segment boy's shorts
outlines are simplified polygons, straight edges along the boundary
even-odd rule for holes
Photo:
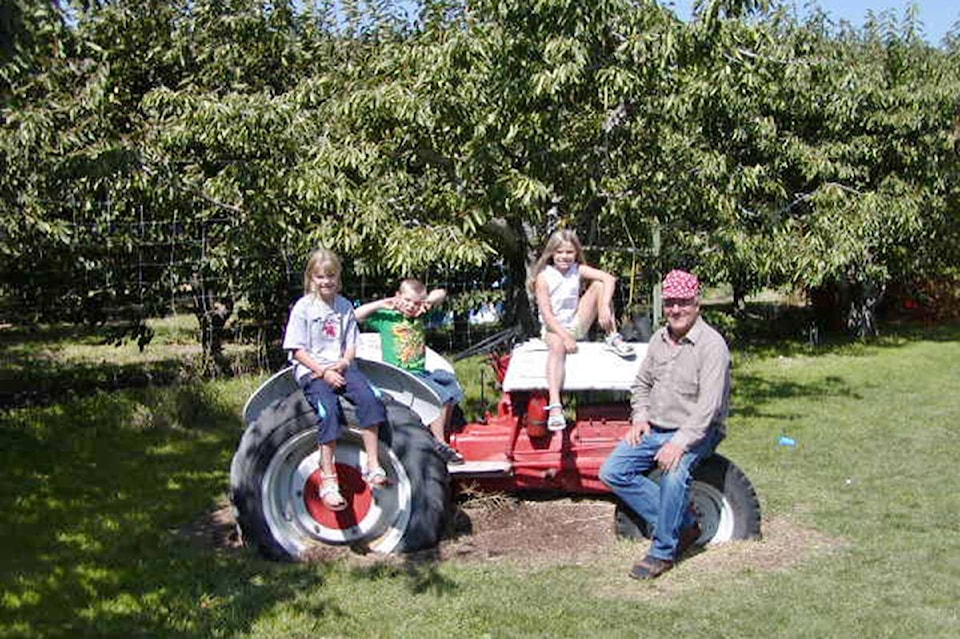
[[[455,374],[443,369],[432,370],[414,374],[422,380],[436,392],[440,398],[443,404],[453,404],[458,403],[463,400],[463,392],[456,379]]]

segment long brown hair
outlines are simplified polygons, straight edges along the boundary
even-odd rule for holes
[[[565,243],[569,243],[574,247],[575,253],[575,262],[579,264],[583,263],[583,252],[582,245],[575,231],[571,229],[559,229],[551,234],[547,241],[541,254],[534,264],[528,283],[529,290],[533,291],[535,287],[535,282],[536,278],[539,274],[548,264],[552,264],[553,255],[560,246]]]

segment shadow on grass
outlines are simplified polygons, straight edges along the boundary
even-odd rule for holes
[[[0,331],[0,409],[16,407],[48,405],[72,397],[87,396],[99,391],[113,391],[128,388],[140,388],[152,385],[167,385],[176,380],[183,367],[183,357],[169,356],[134,362],[105,361],[113,355],[114,348],[104,342],[105,338],[96,328],[80,326],[47,326],[40,328],[7,327]],[[101,347],[104,361],[92,362],[62,361],[61,350],[72,346]]]
[[[6,326],[0,332],[0,409],[33,406],[43,406],[73,398],[89,396],[98,392],[166,386],[179,381],[200,379],[206,377],[199,343],[150,343],[140,357],[130,355],[137,350],[129,344],[120,350],[106,342],[102,329],[80,326],[52,326],[33,329]],[[228,372],[259,372],[255,353],[248,349],[234,352],[224,358],[224,370]],[[64,353],[79,346],[85,354],[82,358],[70,358]]]
[[[351,569],[352,574],[362,580],[374,582],[384,579],[392,579],[400,577],[404,579],[408,590],[413,594],[431,593],[435,595],[448,595],[456,593],[459,588],[456,582],[442,575],[438,569],[440,560],[439,551],[435,550],[429,550],[403,556],[399,562],[391,558],[386,558],[371,565]]]
[[[65,364],[50,360],[35,359],[22,369],[12,370],[4,366],[0,371],[0,409],[5,408],[48,405],[71,397],[88,396],[96,392],[169,385],[179,377],[183,366],[182,361],[173,359],[151,362],[147,364],[127,364],[103,363],[93,364],[75,363]]]
[[[704,308],[704,318],[722,333],[734,351],[753,357],[794,356],[798,355],[815,356],[838,354],[853,356],[864,352],[865,346],[899,347],[916,340],[941,341],[960,341],[960,322],[934,323],[904,319],[885,321],[879,324],[879,336],[861,339],[842,333],[831,333],[818,328],[811,309],[772,303],[749,303],[742,313],[734,313],[730,304],[714,304]]]
[[[188,384],[167,388],[95,394],[45,407],[7,411],[0,423],[0,528],[4,550],[0,558],[0,635],[15,637],[180,637],[233,636],[246,633],[262,611],[323,583],[323,567],[287,566],[262,562],[245,551],[219,549],[199,544],[183,532],[183,524],[211,511],[227,486],[230,457],[240,435],[237,411],[218,397],[214,385]],[[320,614],[338,614],[321,596],[310,600]]]
[[[799,383],[781,380],[773,381],[764,377],[746,374],[737,374],[733,402],[738,416],[789,419],[789,415],[766,413],[763,408],[770,400],[789,398],[802,398],[849,397],[855,399],[863,398],[844,379],[834,376],[827,376],[820,380],[810,383]]]

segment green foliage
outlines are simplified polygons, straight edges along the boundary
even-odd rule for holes
[[[121,316],[137,323],[164,308],[173,291],[190,292],[204,336],[217,332],[213,305],[234,308],[275,338],[304,257],[318,243],[342,252],[353,274],[390,280],[444,270],[485,285],[501,280],[508,323],[529,326],[532,316],[524,285],[527,268],[549,232],[560,226],[576,228],[599,265],[646,279],[677,265],[696,270],[706,282],[730,282],[737,300],[761,288],[786,286],[867,300],[864,291],[894,281],[931,279],[958,261],[957,108],[960,62],[954,39],[937,49],[919,40],[915,14],[874,14],[863,29],[833,28],[818,11],[801,23],[778,1],[717,0],[698,2],[694,21],[685,24],[655,1],[430,0],[419,3],[308,3],[223,0],[79,3],[65,20],[62,5],[18,0],[8,10],[13,32],[0,79],[0,268],[4,306],[40,319],[59,314],[95,321]],[[171,260],[170,244],[182,236],[197,242],[197,252]],[[659,255],[646,250],[655,228],[663,235]],[[482,277],[492,261],[506,277]],[[144,224],[164,231],[145,242]]]

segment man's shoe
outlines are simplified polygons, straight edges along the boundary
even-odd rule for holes
[[[438,454],[446,463],[455,465],[464,463],[464,458],[460,453],[444,442],[440,441],[436,441],[435,448]]]
[[[675,562],[658,558],[647,555],[641,561],[634,565],[629,574],[629,576],[635,579],[644,580],[654,579],[673,568]]]

